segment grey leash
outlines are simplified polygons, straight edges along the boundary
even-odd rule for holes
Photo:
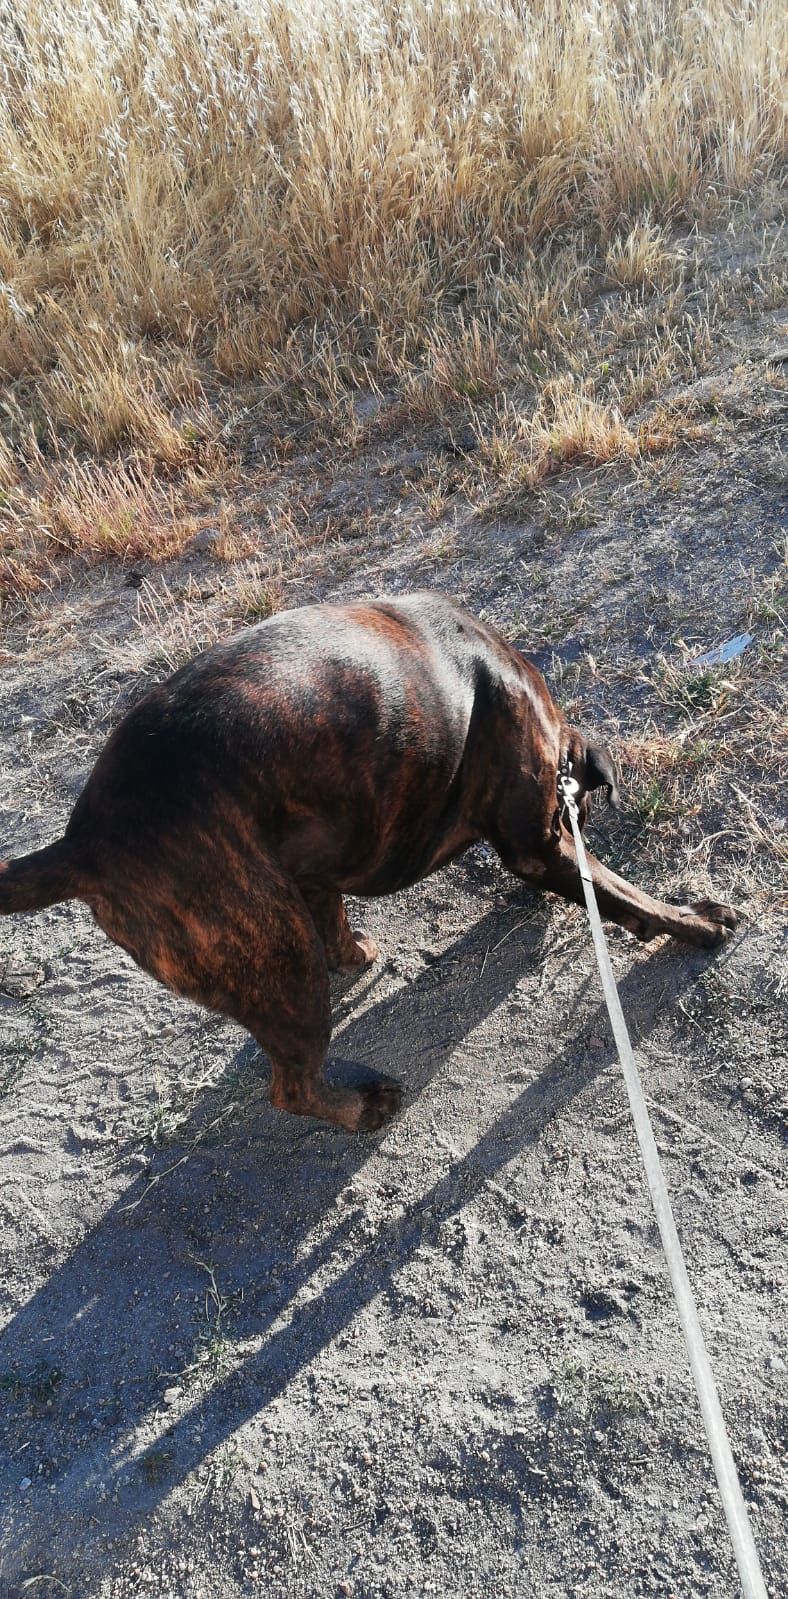
[[[558,777],[558,796],[570,821],[602,984],[631,1108],[651,1196],[687,1348],[714,1467],[745,1599],[768,1599],[766,1589],[752,1533],[687,1272],[637,1067],[613,974],[581,832],[575,796],[579,790],[568,762]]]

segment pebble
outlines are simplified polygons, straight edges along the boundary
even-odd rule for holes
[[[219,529],[215,527],[207,527],[198,532],[190,541],[188,548],[191,553],[211,553],[219,541],[221,536]]]
[[[26,1490],[30,1488],[32,1483],[31,1478],[27,1477],[23,1477],[20,1482],[19,1486],[21,1490]]]
[[[9,960],[0,970],[0,992],[15,999],[26,999],[45,982],[46,976],[45,968],[35,963],[21,961],[12,964]]]
[[[177,1386],[171,1386],[164,1390],[163,1399],[164,1403],[169,1406],[173,1405],[177,1402],[181,1395],[182,1390]]]

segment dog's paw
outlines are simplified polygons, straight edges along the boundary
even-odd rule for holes
[[[364,969],[378,959],[380,952],[379,947],[375,940],[363,934],[353,931],[353,945],[333,960],[329,957],[329,968],[343,975],[353,975]]]
[[[706,947],[713,948],[726,941],[741,922],[739,913],[731,907],[708,899],[690,903],[681,913],[695,917],[707,925],[699,935],[698,941]]]
[[[360,1132],[372,1131],[384,1125],[399,1109],[402,1099],[402,1086],[392,1078],[383,1078],[372,1083],[362,1085],[358,1090],[362,1103],[355,1129]]]
[[[379,946],[375,940],[369,936],[354,930],[355,945],[359,958],[357,964],[363,966],[372,964],[379,958],[380,952]]]

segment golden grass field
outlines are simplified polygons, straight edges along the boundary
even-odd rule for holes
[[[7,0],[0,10],[0,597],[13,604],[42,584],[62,553],[167,557],[195,530],[194,511],[233,485],[233,422],[253,398],[282,423],[306,422],[352,443],[359,392],[383,398],[377,426],[474,413],[485,472],[505,491],[531,486],[562,460],[634,457],[664,443],[665,426],[631,426],[627,416],[671,375],[702,364],[707,326],[680,316],[688,253],[674,235],[768,185],[785,154],[788,11],[782,1],[543,0],[539,3],[349,0],[322,4],[149,0]],[[585,302],[605,281],[629,291],[630,313],[605,331],[639,346],[622,372],[598,346],[591,359],[579,318]],[[659,299],[660,318],[643,312],[650,295]]]

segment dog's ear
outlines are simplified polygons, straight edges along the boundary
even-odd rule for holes
[[[605,785],[607,792],[607,803],[615,807],[619,804],[618,772],[614,761],[608,750],[601,746],[588,743],[585,747],[585,789],[592,790]]]

